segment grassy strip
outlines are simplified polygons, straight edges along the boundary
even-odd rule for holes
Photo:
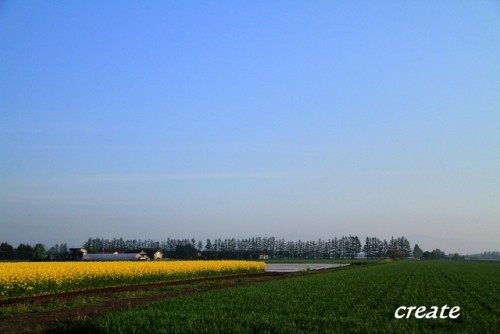
[[[17,303],[12,305],[8,305],[0,307],[0,317],[7,317],[19,314],[41,312],[45,311],[56,310],[69,309],[79,307],[85,305],[97,305],[109,299],[97,296],[80,296],[69,300],[63,300],[63,301],[56,299],[50,300],[43,303],[35,303],[29,302]]]
[[[134,333],[190,333],[199,332],[222,333],[300,333],[318,332],[323,333],[426,333],[434,332],[465,333],[496,333],[500,325],[500,263],[490,263],[439,261],[431,262],[406,261],[377,266],[354,266],[349,269],[313,275],[306,275],[259,285],[208,293],[192,297],[184,297],[153,304],[144,308],[108,314],[98,318],[81,322],[59,329],[65,332]],[[441,306],[445,305],[462,307],[459,319],[394,319],[394,312],[400,306]]]
[[[252,278],[241,277],[227,280],[222,277],[220,280],[216,279],[198,282],[188,282],[184,284],[172,285],[168,285],[152,289],[131,291],[116,292],[112,294],[102,295],[80,296],[76,296],[72,298],[50,298],[42,302],[30,301],[6,305],[0,307],[0,318],[26,313],[31,313],[38,312],[64,310],[86,306],[92,306],[97,307],[102,304],[112,301],[120,301],[145,298],[153,296],[163,295],[167,297],[172,295],[181,294],[184,292],[194,292],[223,287],[234,284],[243,284],[246,282],[251,282]]]

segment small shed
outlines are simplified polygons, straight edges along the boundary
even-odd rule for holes
[[[155,259],[153,260],[161,260],[163,257],[163,253],[159,250],[157,250],[154,254],[153,258]]]

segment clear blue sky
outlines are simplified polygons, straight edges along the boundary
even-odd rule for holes
[[[438,247],[448,252],[475,252],[500,249],[500,2],[494,1],[21,1],[1,1],[0,6],[0,240],[13,244],[42,242],[49,246],[62,242],[77,246],[90,237],[117,237],[146,239],[275,236],[292,240],[340,237],[348,234],[386,238],[403,235],[426,250]]]

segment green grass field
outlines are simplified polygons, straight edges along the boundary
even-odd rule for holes
[[[76,323],[71,327],[61,327],[61,331],[69,332],[132,333],[250,333],[410,333],[497,333],[500,326],[500,263],[444,261],[402,261],[370,266],[354,266],[329,272],[311,274],[250,286],[216,291],[200,295],[180,298],[155,303],[143,308],[106,314],[100,317]],[[394,312],[400,306],[441,306],[460,306],[460,316],[456,319],[394,319]]]

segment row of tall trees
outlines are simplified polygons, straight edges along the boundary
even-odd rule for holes
[[[129,250],[134,250],[148,248],[152,248],[163,249],[165,248],[162,243],[150,239],[144,240],[137,239],[129,240],[125,240],[122,238],[115,238],[111,239],[101,238],[90,238],[83,243],[82,247],[86,249],[90,253],[98,253],[121,252]]]
[[[27,244],[21,243],[15,248],[11,245],[3,241],[0,245],[0,260],[30,260],[39,261],[45,259],[47,256],[46,250],[44,244],[38,243],[34,246]]]
[[[230,238],[206,239],[204,243],[193,238],[189,239],[176,239],[168,238],[164,241],[144,240],[125,240],[121,238],[108,239],[104,238],[90,238],[81,245],[90,253],[134,252],[143,249],[163,250],[165,257],[188,259],[198,258],[213,259],[321,259],[352,259],[361,254],[370,259],[391,257],[397,259],[401,259],[411,257],[428,260],[439,259],[463,259],[457,254],[447,254],[439,249],[424,251],[416,244],[412,250],[410,243],[405,237],[392,238],[388,241],[374,237],[366,237],[363,247],[357,236],[344,236],[339,238],[323,239],[308,241],[288,241],[271,237],[257,237],[240,239]],[[33,246],[24,243],[14,247],[4,241],[0,246],[0,260],[29,260],[38,261],[48,259],[68,259],[69,251],[66,243],[56,244],[47,250],[43,244],[39,243]],[[481,256],[498,259],[498,252],[486,252]]]
[[[201,240],[189,239],[168,239],[160,242],[151,240],[124,240],[120,238],[107,239],[103,238],[90,238],[82,245],[89,253],[112,252],[152,248],[161,249],[168,257],[191,258],[198,257],[214,259],[229,258],[255,259],[260,258],[283,259],[354,259],[362,250],[370,258],[394,257],[405,258],[411,256],[412,251],[408,240],[404,237],[392,238],[389,242],[374,237],[366,238],[364,247],[357,236],[344,236],[340,238],[321,239],[310,241],[288,241],[271,237],[257,237],[240,239],[226,238],[206,239],[205,244]]]
[[[391,237],[391,239],[388,243],[386,240],[381,240],[375,237],[366,237],[364,246],[362,250],[365,254],[366,257],[370,259],[377,258],[387,257],[388,256],[394,258],[409,258],[412,254],[412,250],[409,241],[405,237],[401,237],[397,238]]]
[[[314,259],[351,259],[356,257],[362,248],[359,238],[356,236],[345,236],[343,237],[324,240],[320,239],[312,241],[286,241],[283,239],[277,239],[273,237],[262,237],[243,239],[216,239],[212,241],[207,239],[203,253],[204,256],[210,258],[247,258],[268,257],[274,259],[282,259],[286,258],[293,259],[301,258]]]

